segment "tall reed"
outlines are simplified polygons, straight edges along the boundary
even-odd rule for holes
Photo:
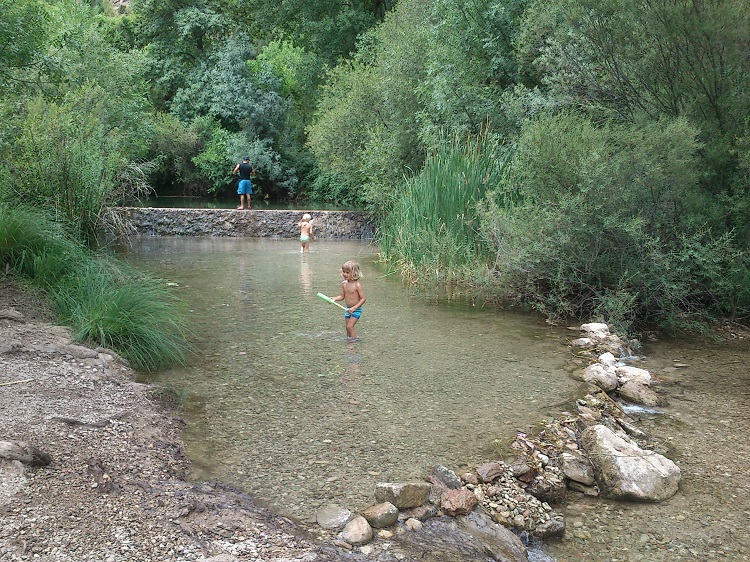
[[[399,267],[407,278],[432,283],[459,282],[469,280],[483,257],[479,228],[477,205],[489,190],[499,182],[505,170],[507,153],[496,138],[481,135],[464,139],[455,137],[438,144],[427,158],[421,172],[405,181],[391,208],[379,228],[379,239],[381,257]]]

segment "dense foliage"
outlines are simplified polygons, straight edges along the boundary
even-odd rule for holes
[[[234,191],[233,165],[248,154],[258,170],[256,186],[261,196],[367,207],[380,222],[381,254],[414,281],[459,284],[480,290],[491,300],[532,306],[551,317],[598,317],[626,328],[650,324],[672,331],[698,328],[717,318],[746,319],[750,305],[748,246],[750,239],[750,81],[749,5],[747,1],[511,0],[308,0],[135,0],[117,13],[106,0],[0,0],[0,200],[49,208],[68,231],[91,243],[99,229],[113,220],[107,209],[152,188],[160,193],[229,197]]]

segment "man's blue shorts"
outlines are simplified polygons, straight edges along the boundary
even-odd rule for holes
[[[237,193],[239,195],[247,194],[249,195],[253,193],[251,180],[247,179],[244,179],[239,181]]]
[[[359,308],[351,312],[345,312],[344,315],[345,319],[347,319],[351,317],[355,317],[353,318],[358,319],[361,317],[362,311],[362,307],[359,307]]]

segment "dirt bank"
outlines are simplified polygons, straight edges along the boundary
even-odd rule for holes
[[[0,281],[0,441],[22,441],[50,455],[53,462],[45,467],[23,467],[19,462],[0,461],[0,560],[52,562],[198,560],[224,554],[224,560],[319,561],[339,559],[335,551],[286,520],[258,507],[249,496],[217,484],[190,485],[181,479],[189,464],[182,452],[181,432],[184,424],[155,399],[148,387],[134,382],[136,374],[108,353],[71,345],[68,330],[54,326],[41,301],[6,279]]]

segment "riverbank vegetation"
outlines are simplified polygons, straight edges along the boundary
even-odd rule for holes
[[[133,270],[110,254],[91,251],[66,233],[58,222],[49,219],[39,211],[17,207],[12,209],[0,204],[0,262],[4,267],[4,275],[13,275],[48,295],[60,322],[71,327],[74,339],[116,351],[136,369],[149,371],[186,361],[191,348],[188,339],[187,314],[179,300],[172,295],[164,281],[152,278]]]
[[[113,230],[111,207],[148,193],[234,197],[233,165],[247,154],[257,167],[256,196],[369,208],[378,223],[382,257],[413,282],[457,285],[481,292],[488,301],[528,307],[553,318],[601,318],[622,332],[654,327],[671,332],[702,330],[721,317],[746,322],[750,306],[749,244],[750,240],[750,75],[747,71],[750,6],[745,2],[623,2],[583,0],[391,0],[247,2],[144,0],[113,4],[106,0],[0,0],[0,200],[11,210],[19,203],[46,211],[71,239],[93,248],[102,229]]]

